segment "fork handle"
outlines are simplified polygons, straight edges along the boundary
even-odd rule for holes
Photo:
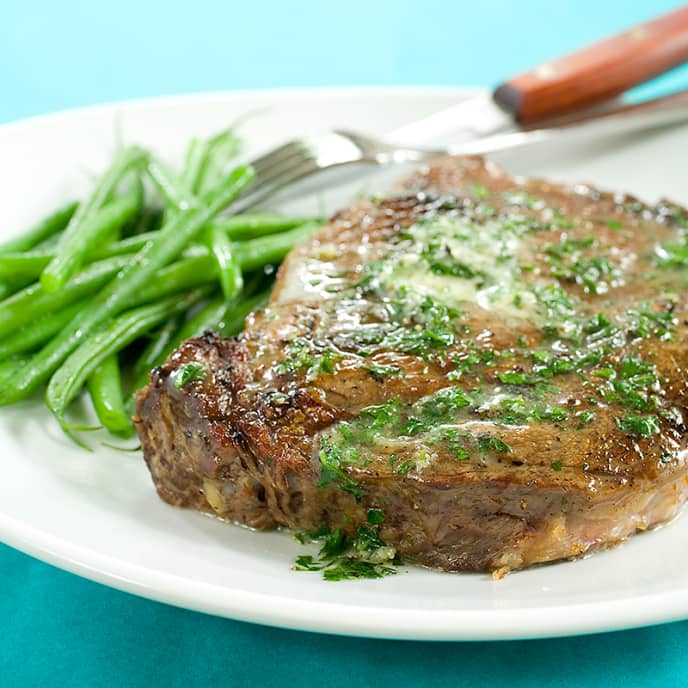
[[[566,56],[545,64],[511,79],[498,87],[494,93],[495,101],[514,116],[521,125],[530,125],[602,102],[654,77],[688,60],[688,5],[668,14]]]

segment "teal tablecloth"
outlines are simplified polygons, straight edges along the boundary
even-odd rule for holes
[[[0,122],[57,109],[125,98],[194,91],[277,86],[360,84],[492,84],[512,73],[676,6],[672,0],[587,1],[485,0],[478,2],[370,0],[241,3],[201,0],[192,3],[132,0],[107,3],[67,0],[56,2],[11,2],[4,3],[0,23]],[[688,657],[684,651],[688,622],[598,636],[539,641],[433,644],[340,638],[273,629],[206,616],[139,599],[75,577],[0,545],[0,688],[19,686],[242,686],[325,685],[329,688],[373,685],[522,686],[662,686],[687,685]],[[688,85],[688,71],[684,68],[661,80],[650,91]]]

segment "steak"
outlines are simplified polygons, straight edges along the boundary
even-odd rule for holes
[[[247,319],[245,332],[231,340],[209,333],[184,343],[152,376],[137,398],[137,424],[144,455],[160,497],[170,504],[197,509],[257,529],[287,528],[314,531],[324,526],[354,535],[362,524],[374,521],[384,543],[407,561],[445,570],[505,571],[579,555],[617,542],[676,516],[688,494],[687,441],[688,215],[667,201],[650,207],[627,195],[606,193],[587,185],[566,186],[543,181],[516,179],[482,157],[446,158],[407,177],[391,197],[358,201],[333,216],[309,241],[293,250],[281,267],[269,305]]]

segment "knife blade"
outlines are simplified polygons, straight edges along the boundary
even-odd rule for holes
[[[410,146],[421,146],[441,143],[446,145],[539,125],[549,120],[599,104],[688,60],[688,5],[672,12],[519,75],[498,86],[492,93],[485,92],[392,131],[385,138],[388,142]]]

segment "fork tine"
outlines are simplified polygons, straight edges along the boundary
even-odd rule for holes
[[[284,145],[270,151],[266,154],[252,161],[251,164],[257,175],[261,174],[275,165],[287,160],[296,155],[300,155],[304,147],[301,140],[293,140]]]
[[[254,206],[271,194],[305,177],[320,171],[345,164],[364,161],[375,162],[374,156],[366,153],[354,136],[343,132],[331,131],[317,137],[307,137],[293,140],[250,162],[256,173],[256,178],[253,184],[232,206],[234,213]]]
[[[289,174],[291,170],[299,167],[308,162],[315,162],[316,158],[311,150],[305,147],[295,147],[293,153],[288,157],[284,157],[268,167],[260,168],[256,172],[256,183],[254,183],[253,188],[257,188],[260,184],[270,182],[284,176]]]
[[[300,164],[290,167],[285,170],[283,174],[273,176],[268,180],[260,180],[244,194],[237,199],[231,207],[232,212],[242,212],[253,207],[270,195],[291,184],[311,174],[316,172],[320,169],[316,161],[312,156],[301,160]]]

